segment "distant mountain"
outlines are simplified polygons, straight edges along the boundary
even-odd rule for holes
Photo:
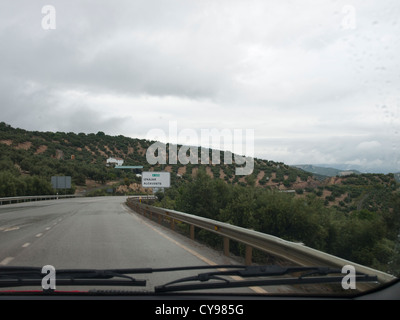
[[[394,175],[395,180],[399,183],[400,183],[400,172],[396,173]]]
[[[386,174],[398,172],[398,167],[394,167],[393,165],[387,164],[380,165],[379,167],[372,165],[367,165],[369,164],[364,165],[350,164],[339,163],[331,164],[321,164],[315,163],[317,164],[313,164],[314,166],[328,168],[332,168],[332,167],[342,171],[357,171],[361,173],[383,174]]]
[[[312,165],[304,164],[306,165],[294,165],[292,166],[314,174],[319,175],[330,177],[335,176],[343,176],[353,174],[361,174],[361,172],[357,170],[346,170],[328,167],[327,167]]]

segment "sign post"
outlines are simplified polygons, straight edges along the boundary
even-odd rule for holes
[[[58,190],[59,189],[64,189],[64,193],[66,194],[66,189],[70,189],[71,187],[71,176],[52,176],[51,179],[51,183],[54,189]]]

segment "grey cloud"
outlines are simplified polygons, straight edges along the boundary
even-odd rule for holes
[[[29,129],[76,131],[103,131],[114,134],[141,135],[155,127],[166,127],[169,120],[179,120],[182,126],[197,129],[215,127],[256,129],[256,152],[268,158],[287,162],[332,161],[396,165],[398,151],[394,131],[398,123],[398,94],[400,65],[397,57],[400,47],[397,2],[353,1],[358,23],[354,30],[341,29],[343,1],[335,1],[323,6],[317,6],[313,0],[296,3],[289,1],[270,3],[263,1],[196,2],[182,1],[82,1],[71,3],[59,0],[53,0],[57,15],[57,30],[46,31],[41,28],[42,4],[31,1],[0,2],[0,103],[2,121]],[[369,141],[377,141],[376,148],[366,148]],[[118,108],[117,101],[125,100],[123,108]],[[78,97],[68,97],[69,92],[78,92]],[[109,96],[107,102],[102,100],[104,94]],[[376,106],[387,106],[384,111]]]
[[[400,167],[400,145],[394,146],[395,141],[387,141],[385,136],[375,136],[381,143],[371,141],[371,137],[365,136],[341,137],[339,136],[335,137],[321,138],[317,136],[313,139],[263,139],[263,141],[257,141],[255,145],[261,145],[265,147],[255,151],[259,154],[262,154],[262,158],[278,161],[282,161],[291,165],[312,163],[317,164],[333,164],[347,164],[354,169],[358,168],[368,172],[398,172]],[[275,158],[270,156],[275,153]]]

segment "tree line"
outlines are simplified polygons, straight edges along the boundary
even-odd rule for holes
[[[159,199],[156,205],[216,220],[251,229],[276,236],[290,241],[301,242],[308,246],[367,266],[398,275],[400,270],[400,256],[398,238],[400,227],[400,193],[393,192],[388,199],[387,209],[373,212],[366,209],[342,212],[332,207],[326,207],[323,200],[314,194],[309,194],[303,197],[299,197],[276,190],[247,186],[226,184],[222,180],[210,178],[203,170],[199,170],[196,178],[189,182],[183,182],[180,186],[157,193]],[[218,246],[221,240],[215,236],[208,234],[201,239],[211,245]],[[236,249],[240,251],[239,245]]]

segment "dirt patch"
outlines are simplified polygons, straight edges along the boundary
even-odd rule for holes
[[[112,155],[113,153],[113,151],[109,149],[111,148],[108,147],[108,145],[104,145],[104,147],[106,150],[106,151],[111,153]],[[115,148],[114,148],[115,150],[117,149]]]
[[[127,193],[132,191],[137,192],[144,194],[152,194],[152,189],[144,188],[140,185],[142,184],[135,183],[133,183],[129,185],[129,187],[125,185],[120,185],[116,190],[117,193]]]
[[[143,156],[147,155],[146,154],[146,149],[143,148],[140,143],[138,143],[137,148],[139,154]]]
[[[93,155],[95,155],[95,151],[94,153],[88,146],[85,146],[85,149]]]
[[[274,182],[271,180],[276,179],[276,174],[277,173],[273,172],[272,171],[270,179],[267,181],[266,185],[271,187],[275,187],[279,185],[279,183]]]
[[[18,149],[29,150],[32,145],[32,142],[28,141],[26,142],[20,143],[14,148]]]
[[[182,176],[183,175],[186,173],[186,166],[183,166],[178,168],[178,172],[177,173]]]
[[[22,170],[20,166],[18,164],[14,164],[14,167],[18,169],[17,170],[21,173],[19,174],[25,175],[29,175],[29,172],[27,171]]]
[[[260,171],[257,176],[256,179],[256,185],[259,186],[260,186],[259,181],[265,176],[265,172],[264,171]]]
[[[110,186],[111,186],[121,181],[117,180],[111,180],[113,181],[109,181],[105,183],[105,185]]]
[[[219,173],[220,180],[221,179],[223,179],[224,180],[226,175],[225,174],[222,168],[220,168]]]
[[[333,193],[331,191],[324,189],[322,195],[323,198],[327,198],[326,197],[331,195]]]
[[[92,188],[101,186],[101,184],[100,184],[95,181],[90,179],[86,179],[85,182],[87,188]]]
[[[206,171],[207,175],[208,175],[212,178],[214,178],[213,172],[212,172],[211,168],[207,166],[206,169]]]
[[[104,151],[100,150],[97,146],[96,148],[97,150],[102,156],[107,157],[107,155]]]
[[[46,145],[42,145],[40,146],[39,146],[37,150],[36,149],[35,154],[40,154],[45,152],[48,148]]]
[[[129,187],[131,190],[136,191],[142,193],[152,193],[152,189],[147,188],[143,188],[141,184],[136,183],[132,183]]]
[[[107,145],[106,147],[105,145],[106,150],[111,153],[112,158],[113,157],[122,158],[122,159],[126,158],[126,154],[121,150],[115,147],[114,147],[112,152]]]
[[[301,181],[301,180],[299,177],[294,184],[293,182],[293,189],[304,189],[308,187],[312,187],[312,183],[309,182],[311,181]]]
[[[342,184],[343,178],[337,177],[333,177],[329,178],[329,179],[327,183],[329,185]]]
[[[345,193],[339,197],[335,198],[335,201],[333,201],[332,205],[340,206],[339,205],[340,202],[345,200],[348,196],[348,193],[347,192]]]
[[[8,146],[12,145],[13,141],[11,140],[0,140],[0,143],[8,145]]]
[[[62,150],[56,150],[56,153],[55,158],[59,160],[64,158],[64,154]]]

